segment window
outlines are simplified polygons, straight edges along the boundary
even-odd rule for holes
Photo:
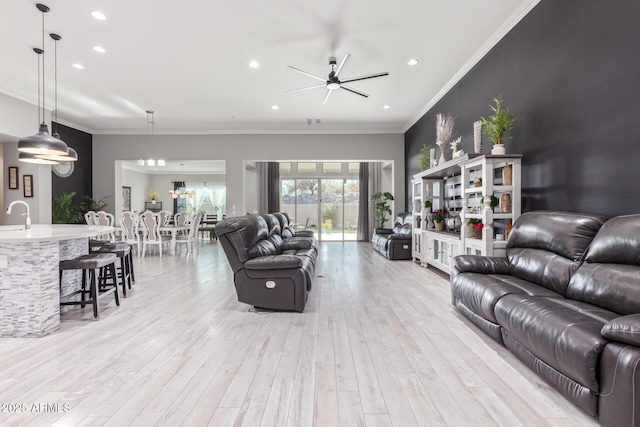
[[[351,174],[358,174],[360,169],[360,163],[358,162],[349,162],[348,165],[348,173]]]
[[[303,174],[315,174],[316,172],[316,163],[314,162],[300,162],[296,165],[298,165],[298,173]]]
[[[338,162],[326,162],[322,163],[323,173],[330,173],[334,174],[337,173],[341,173],[342,169],[342,163]]]
[[[291,173],[291,162],[280,162],[279,165],[279,171],[281,174],[284,173]]]

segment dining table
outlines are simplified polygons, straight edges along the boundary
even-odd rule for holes
[[[179,232],[184,231],[188,232],[191,226],[189,225],[184,225],[180,226],[176,225],[170,225],[166,226],[161,226],[157,229],[162,233],[171,233],[171,239],[170,254],[175,256],[176,242],[176,238]]]

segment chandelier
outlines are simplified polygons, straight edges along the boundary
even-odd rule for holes
[[[189,191],[181,192],[179,188],[174,189],[176,190],[170,190],[169,193],[173,199],[175,199],[179,198],[183,199],[187,196],[190,200],[195,194],[194,190]],[[181,163],[181,181],[185,186],[184,175],[184,164]]]
[[[165,159],[159,159],[156,161],[153,157],[154,129],[155,129],[154,110],[146,110],[147,118],[147,134],[150,140],[150,144],[149,157],[145,158],[141,158],[136,162],[140,166],[148,165],[146,166],[156,166],[156,162],[158,166],[165,166]]]

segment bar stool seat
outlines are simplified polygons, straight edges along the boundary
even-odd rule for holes
[[[88,302],[93,304],[94,319],[99,320],[99,298],[113,292],[114,294],[116,305],[120,306],[117,286],[117,282],[110,284],[106,283],[106,280],[98,280],[97,270],[105,268],[110,270],[114,277],[116,277],[115,264],[117,257],[115,254],[107,253],[92,253],[77,257],[73,259],[60,261],[59,265],[60,275],[60,287],[62,283],[63,272],[67,270],[82,270],[82,285],[81,289],[70,294],[62,296],[61,299],[67,298],[77,294],[81,296],[81,301],[62,301],[60,305],[80,305],[83,309]],[[89,280],[89,288],[87,291],[87,272]],[[86,301],[86,294],[90,294],[90,300]]]
[[[124,297],[127,297],[127,285],[129,289],[131,289],[132,275],[132,262],[131,245],[124,243],[104,243],[100,245],[92,245],[91,248],[92,253],[110,253],[115,254],[120,261],[120,267],[116,269],[117,271],[117,277],[121,279],[121,283]]]

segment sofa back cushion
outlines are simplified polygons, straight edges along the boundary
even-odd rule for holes
[[[395,218],[394,225],[393,230],[392,228],[394,234],[406,235],[410,235],[412,232],[412,214],[409,212],[402,212],[397,214]]]
[[[585,257],[585,261],[578,269],[572,278],[568,288],[567,297],[588,303],[624,315],[640,313],[640,215],[627,215],[613,218],[605,223],[595,237]]]
[[[605,220],[602,216],[552,211],[536,211],[523,214],[514,225],[507,243],[507,257],[509,261],[511,275],[543,286],[565,296],[570,279],[582,260],[585,252]]]
[[[216,226],[216,232],[224,249],[232,269],[236,272],[248,260],[258,256],[274,254],[276,250],[274,245],[266,240],[268,236],[268,227],[266,221],[260,215],[246,215],[244,216],[227,218],[219,222]]]

